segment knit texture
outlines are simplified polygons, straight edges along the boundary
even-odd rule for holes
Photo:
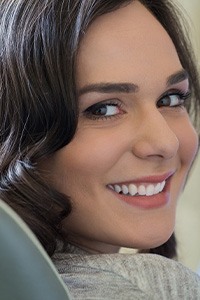
[[[148,300],[162,300],[160,299],[173,300],[182,299],[189,300],[196,300],[200,299],[200,277],[184,266],[180,263],[154,254],[90,254],[76,247],[69,245],[64,252],[57,252],[52,259],[68,288],[72,299],[97,299],[112,300],[117,299],[126,300],[130,299],[139,300],[143,299]]]

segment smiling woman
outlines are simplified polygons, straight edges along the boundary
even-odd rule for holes
[[[139,252],[156,253],[171,258],[176,256],[176,245],[174,235],[175,216],[178,197],[182,191],[198,148],[198,136],[190,117],[194,119],[197,129],[199,114],[199,81],[191,47],[184,34],[171,1],[73,1],[18,1],[4,0],[0,5],[1,30],[0,34],[1,60],[0,112],[1,116],[1,178],[0,197],[11,205],[23,218],[39,238],[50,256],[57,250],[52,259],[61,273],[66,269],[63,279],[70,285],[71,293],[78,297],[84,291],[84,299],[96,293],[105,299],[101,290],[91,289],[89,282],[92,276],[94,284],[102,280],[102,286],[111,279],[113,283],[117,276],[128,276],[121,270],[118,275],[110,266],[115,262],[121,269],[129,260],[130,267],[139,266],[140,260],[147,259],[150,269],[154,260],[166,271],[167,262],[156,256],[138,254],[134,257],[117,255],[120,247],[138,248]],[[165,297],[172,299],[172,295],[184,295],[180,283],[172,283]],[[105,276],[96,278],[90,268],[96,268],[114,274],[107,280]],[[191,272],[191,285],[200,293],[200,282]],[[118,280],[111,294],[107,299],[115,299],[120,286]],[[129,299],[130,294],[123,294],[122,299]],[[161,284],[159,293],[167,288]],[[174,266],[175,276],[180,274]],[[61,239],[63,244],[58,255]],[[150,293],[148,287],[143,294]],[[153,283],[149,277],[149,287]]]

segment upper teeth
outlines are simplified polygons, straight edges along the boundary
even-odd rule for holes
[[[137,194],[141,196],[143,195],[147,196],[151,196],[159,193],[164,189],[166,182],[167,181],[162,181],[162,182],[154,184],[153,183],[149,184],[142,184],[138,186],[137,186],[134,184],[124,185],[126,184],[118,185],[120,184],[110,185],[108,186],[115,191],[115,192],[125,194],[123,195],[128,195],[134,196]]]

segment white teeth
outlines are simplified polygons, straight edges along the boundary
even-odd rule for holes
[[[149,196],[153,195],[154,193],[154,185],[151,184],[147,186],[146,191],[146,195]]]
[[[129,187],[129,192],[131,196],[133,196],[137,194],[137,189],[136,185],[132,184],[130,184]]]
[[[124,195],[125,193],[125,195],[129,193],[129,189],[126,185],[122,185],[122,191]]]
[[[141,195],[141,196],[146,194],[146,189],[144,185],[140,185],[138,188],[138,194]]]
[[[166,183],[164,180],[161,184],[160,191],[162,191],[163,190]]]
[[[118,193],[120,193],[122,190],[120,186],[118,185],[114,185],[114,190]]]
[[[138,187],[134,184],[126,185],[124,184],[121,186],[117,184],[115,185],[109,185],[108,187],[118,193],[121,193],[125,195],[133,196],[137,195],[142,196],[146,195],[147,196],[151,196],[159,193],[163,191],[164,187],[165,187],[166,181],[165,181],[155,184],[152,183],[145,186],[144,184],[139,185]]]
[[[112,185],[108,185],[109,188],[113,190],[115,190],[113,186]]]
[[[159,182],[155,187],[155,191],[154,189],[155,194],[158,194],[161,190],[161,184]]]

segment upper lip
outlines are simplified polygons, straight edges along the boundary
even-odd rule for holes
[[[170,177],[176,172],[174,170],[158,175],[151,175],[143,177],[138,178],[131,180],[119,182],[111,183],[111,185],[117,184],[122,185],[128,185],[132,183],[157,183],[162,182],[166,180]]]

